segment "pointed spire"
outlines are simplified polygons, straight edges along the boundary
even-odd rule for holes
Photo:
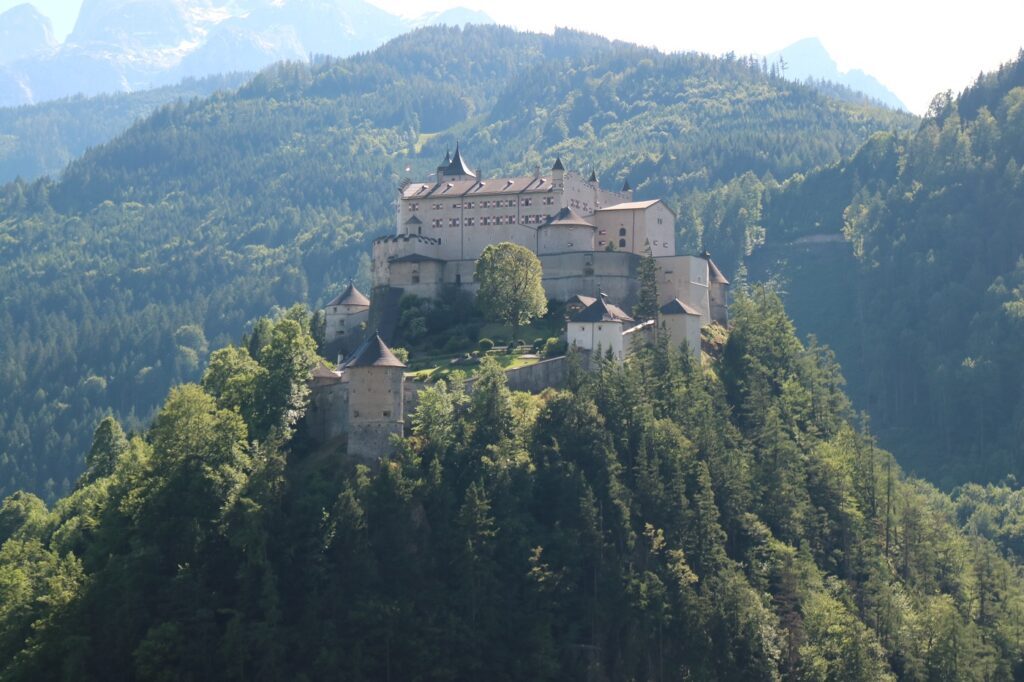
[[[625,179],[622,188],[621,192],[628,192],[632,191],[632,189],[629,182],[627,177],[627,179]]]
[[[565,169],[560,159],[560,157],[556,157],[556,162],[555,160],[553,167],[552,165],[552,170],[559,171],[564,171]]]
[[[460,148],[460,143],[457,141],[456,149],[454,154],[450,159],[447,166],[444,170],[444,174],[448,176],[455,176],[462,175],[472,177],[476,177],[476,175],[469,167],[462,158]]]
[[[597,179],[596,172],[592,170],[592,171],[588,179],[588,182],[592,183],[596,183]]]

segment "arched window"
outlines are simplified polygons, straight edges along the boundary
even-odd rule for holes
[[[625,247],[626,245],[626,240],[624,239],[620,239],[619,242],[619,247]]]
[[[627,233],[626,228],[620,228],[619,231],[619,235],[621,236],[625,236]]]

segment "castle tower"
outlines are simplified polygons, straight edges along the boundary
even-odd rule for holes
[[[371,301],[364,295],[350,282],[346,289],[325,306],[325,338],[327,342],[335,341],[350,335],[358,329],[359,325],[367,320]]]
[[[663,330],[668,333],[670,343],[674,346],[680,346],[685,342],[698,363],[701,358],[701,316],[700,312],[676,298],[659,308],[659,331]]]
[[[402,436],[404,432],[404,408],[403,385],[405,365],[394,355],[377,333],[365,340],[342,369],[348,377],[348,454],[361,459],[375,461],[387,455],[391,451],[390,436],[395,435]]]
[[[567,328],[567,338],[569,346],[585,351],[598,351],[603,355],[610,352],[613,357],[620,361],[624,359],[623,336],[623,323],[635,321],[617,306],[607,303],[606,296],[603,294],[586,308],[570,318]]]
[[[708,262],[708,275],[710,315],[712,321],[723,326],[728,326],[728,293],[729,281],[711,259],[709,252],[705,250],[701,256]]]
[[[552,185],[556,190],[560,190],[564,188],[564,182],[565,168],[560,159],[560,157],[557,157],[552,167]]]
[[[444,165],[438,167],[438,182],[460,181],[465,180],[476,179],[477,175],[471,170],[462,157],[458,142],[456,148],[454,155],[449,157],[447,153]]]

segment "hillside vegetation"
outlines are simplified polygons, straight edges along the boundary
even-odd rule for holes
[[[858,407],[868,411],[884,444],[899,454],[902,463],[945,485],[972,480],[1002,481],[1007,475],[1024,479],[1024,232],[1024,53],[1020,59],[980,79],[956,98],[948,94],[938,96],[919,129],[911,133],[880,133],[871,137],[856,153],[841,162],[774,187],[749,178],[743,195],[758,217],[757,226],[780,263],[774,267],[793,303],[791,311],[801,330],[813,332],[836,350],[851,379],[851,395]],[[818,235],[842,236],[853,255],[838,256],[834,247],[786,248],[793,240]],[[709,231],[725,234],[751,229],[729,215]]]
[[[6,680],[554,679],[883,680],[1006,680],[1021,674],[1019,625],[1024,601],[1018,567],[977,529],[1010,500],[994,489],[973,489],[959,505],[929,485],[907,477],[852,419],[838,368],[827,351],[799,343],[777,297],[762,290],[734,304],[734,325],[720,358],[702,369],[664,342],[592,374],[572,371],[567,387],[536,396],[508,392],[502,371],[486,361],[468,398],[458,380],[426,389],[413,416],[413,432],[380,467],[356,466],[337,451],[312,451],[291,433],[304,402],[305,376],[315,359],[307,315],[295,308],[237,346],[216,351],[201,384],[173,388],[149,431],[129,439],[111,418],[97,429],[86,471],[71,494],[49,508],[32,494],[18,493],[0,505],[0,675]]]
[[[56,179],[0,187],[0,454],[0,492],[30,489],[51,500],[71,490],[96,421],[113,411],[131,432],[143,428],[172,384],[197,378],[209,352],[267,310],[299,301],[322,305],[350,276],[367,277],[369,239],[392,228],[394,189],[405,175],[424,178],[459,138],[473,164],[490,173],[532,170],[559,155],[573,168],[596,169],[602,183],[618,187],[627,175],[641,196],[662,196],[680,207],[693,192],[706,192],[744,172],[777,179],[841,159],[877,130],[904,129],[916,120],[888,110],[832,100],[807,87],[777,79],[750,60],[667,54],[564,30],[548,36],[489,27],[423,29],[401,37],[373,52],[347,59],[281,65],[260,74],[236,92],[166,106],[110,143],[89,151]],[[701,222],[694,212],[684,215],[684,249],[698,248]]]
[[[135,122],[149,115],[159,107],[175,101],[208,96],[218,90],[234,88],[249,80],[252,74],[229,74],[198,79],[187,79],[176,85],[138,92],[62,99],[32,106],[0,108],[0,182],[6,183],[19,178],[29,182],[45,175],[56,176],[73,160],[90,148],[108,142],[125,131]]]

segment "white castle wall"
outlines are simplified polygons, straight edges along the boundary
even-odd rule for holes
[[[605,321],[603,322],[591,323],[569,322],[567,326],[567,339],[569,346],[584,350],[598,352],[604,357],[610,350],[613,357],[621,361],[624,357],[623,339],[623,327],[621,322],[615,321]]]

